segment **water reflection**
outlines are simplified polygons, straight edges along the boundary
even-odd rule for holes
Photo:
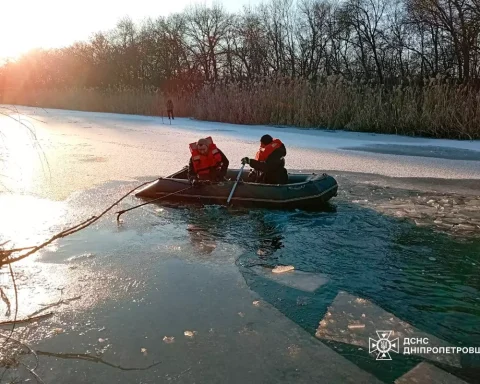
[[[222,238],[220,231],[223,216],[221,211],[221,207],[210,206],[203,209],[193,207],[187,210],[185,219],[187,224],[186,230],[188,238],[194,250],[202,255],[210,255],[216,250],[218,241]]]
[[[167,204],[157,204],[153,210],[162,212],[161,216],[166,216],[164,209],[167,209],[171,219],[185,221],[187,237],[194,250],[204,255],[212,254],[220,245],[225,243],[242,247],[244,249],[255,249],[256,256],[263,260],[269,259],[273,261],[275,252],[284,247],[284,231],[288,218],[282,211],[275,212],[260,210],[234,209],[227,209],[223,206],[209,205],[200,207],[190,206],[185,209],[179,209],[179,205]]]
[[[283,241],[285,237],[283,233],[286,225],[284,220],[278,220],[278,216],[264,212],[260,212],[255,218],[252,223],[253,229],[253,233],[257,234],[257,248],[258,246],[257,254],[260,259],[269,259],[273,261],[275,258],[275,252],[284,247]]]
[[[188,224],[187,231],[191,241],[192,245],[196,251],[202,254],[210,254],[217,248],[216,242],[214,237],[209,234],[208,229],[200,225],[196,224]]]

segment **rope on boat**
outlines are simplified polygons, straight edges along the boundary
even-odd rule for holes
[[[188,187],[177,191],[160,197],[138,205],[125,210],[122,210],[118,212],[116,212],[117,214],[117,222],[121,221],[120,220],[120,217],[122,214],[132,210],[143,206],[154,202],[165,198],[171,196],[185,191],[192,188],[192,186],[188,186]]]

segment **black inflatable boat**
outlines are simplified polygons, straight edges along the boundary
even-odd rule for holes
[[[235,206],[254,206],[281,209],[321,209],[333,197],[337,195],[338,184],[333,177],[326,174],[289,174],[289,183],[284,185],[276,185],[252,183],[242,181],[247,179],[248,171],[244,170],[231,200],[231,204]],[[214,204],[225,205],[237,177],[239,169],[229,169],[226,178],[231,180],[188,189],[166,198],[166,200],[174,201],[195,202],[205,204]],[[190,185],[187,176],[187,167],[167,177],[161,178],[141,189],[135,196],[143,198],[158,198],[185,189]]]

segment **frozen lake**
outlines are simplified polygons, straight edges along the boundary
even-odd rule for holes
[[[392,382],[412,379],[422,382],[475,382],[480,366],[474,356],[394,356],[392,362],[378,362],[368,352],[368,338],[375,336],[375,330],[390,326],[397,332],[428,338],[438,346],[480,346],[480,238],[480,143],[412,138],[385,135],[273,127],[244,126],[176,119],[171,123],[156,117],[20,108],[25,124],[32,124],[36,141],[10,117],[0,117],[5,149],[0,156],[3,191],[0,195],[0,243],[9,239],[17,246],[34,245],[65,227],[98,213],[137,183],[174,172],[188,163],[190,142],[211,135],[236,169],[243,156],[254,156],[261,135],[268,133],[279,138],[287,145],[287,168],[294,172],[329,172],[340,183],[334,211],[315,213],[239,209],[227,210],[219,206],[195,207],[152,204],[124,215],[124,223],[118,227],[112,214],[95,225],[55,243],[24,262],[14,265],[19,287],[19,318],[25,317],[53,302],[75,298],[52,308],[54,315],[32,326],[17,326],[14,337],[34,347],[41,361],[37,372],[45,382],[150,383],[166,382],[359,383]],[[296,271],[278,276],[270,271],[275,265],[294,265]],[[12,294],[7,273],[1,280],[9,298]],[[140,203],[133,196],[120,205],[120,209]],[[33,378],[20,367],[11,377]],[[32,366],[34,357],[27,355],[23,363]]]
[[[259,126],[246,126],[198,121],[182,118],[175,119],[170,126],[168,120],[155,117],[28,108],[19,108],[33,126],[50,168],[48,176],[34,168],[44,166],[39,162],[30,161],[34,154],[25,151],[21,159],[15,158],[17,172],[34,174],[27,187],[25,183],[18,185],[26,191],[52,197],[52,193],[59,198],[65,198],[71,192],[102,182],[115,179],[123,180],[141,176],[156,176],[170,174],[187,164],[189,156],[188,144],[204,136],[211,135],[230,161],[232,167],[239,167],[240,159],[245,156],[253,157],[257,151],[259,138],[267,133],[280,138],[287,146],[288,153],[286,158],[287,168],[292,171],[307,170],[341,171],[409,178],[480,179],[480,142],[430,139],[340,131],[308,130]],[[15,131],[19,124],[2,116],[3,131]],[[11,140],[15,149],[18,137],[14,136]]]

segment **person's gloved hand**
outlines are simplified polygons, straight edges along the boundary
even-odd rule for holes
[[[191,186],[195,188],[200,186],[199,180],[197,178],[193,178],[191,179],[190,180]]]
[[[241,161],[242,165],[249,164],[250,164],[250,159],[247,157],[245,157],[241,159]]]

